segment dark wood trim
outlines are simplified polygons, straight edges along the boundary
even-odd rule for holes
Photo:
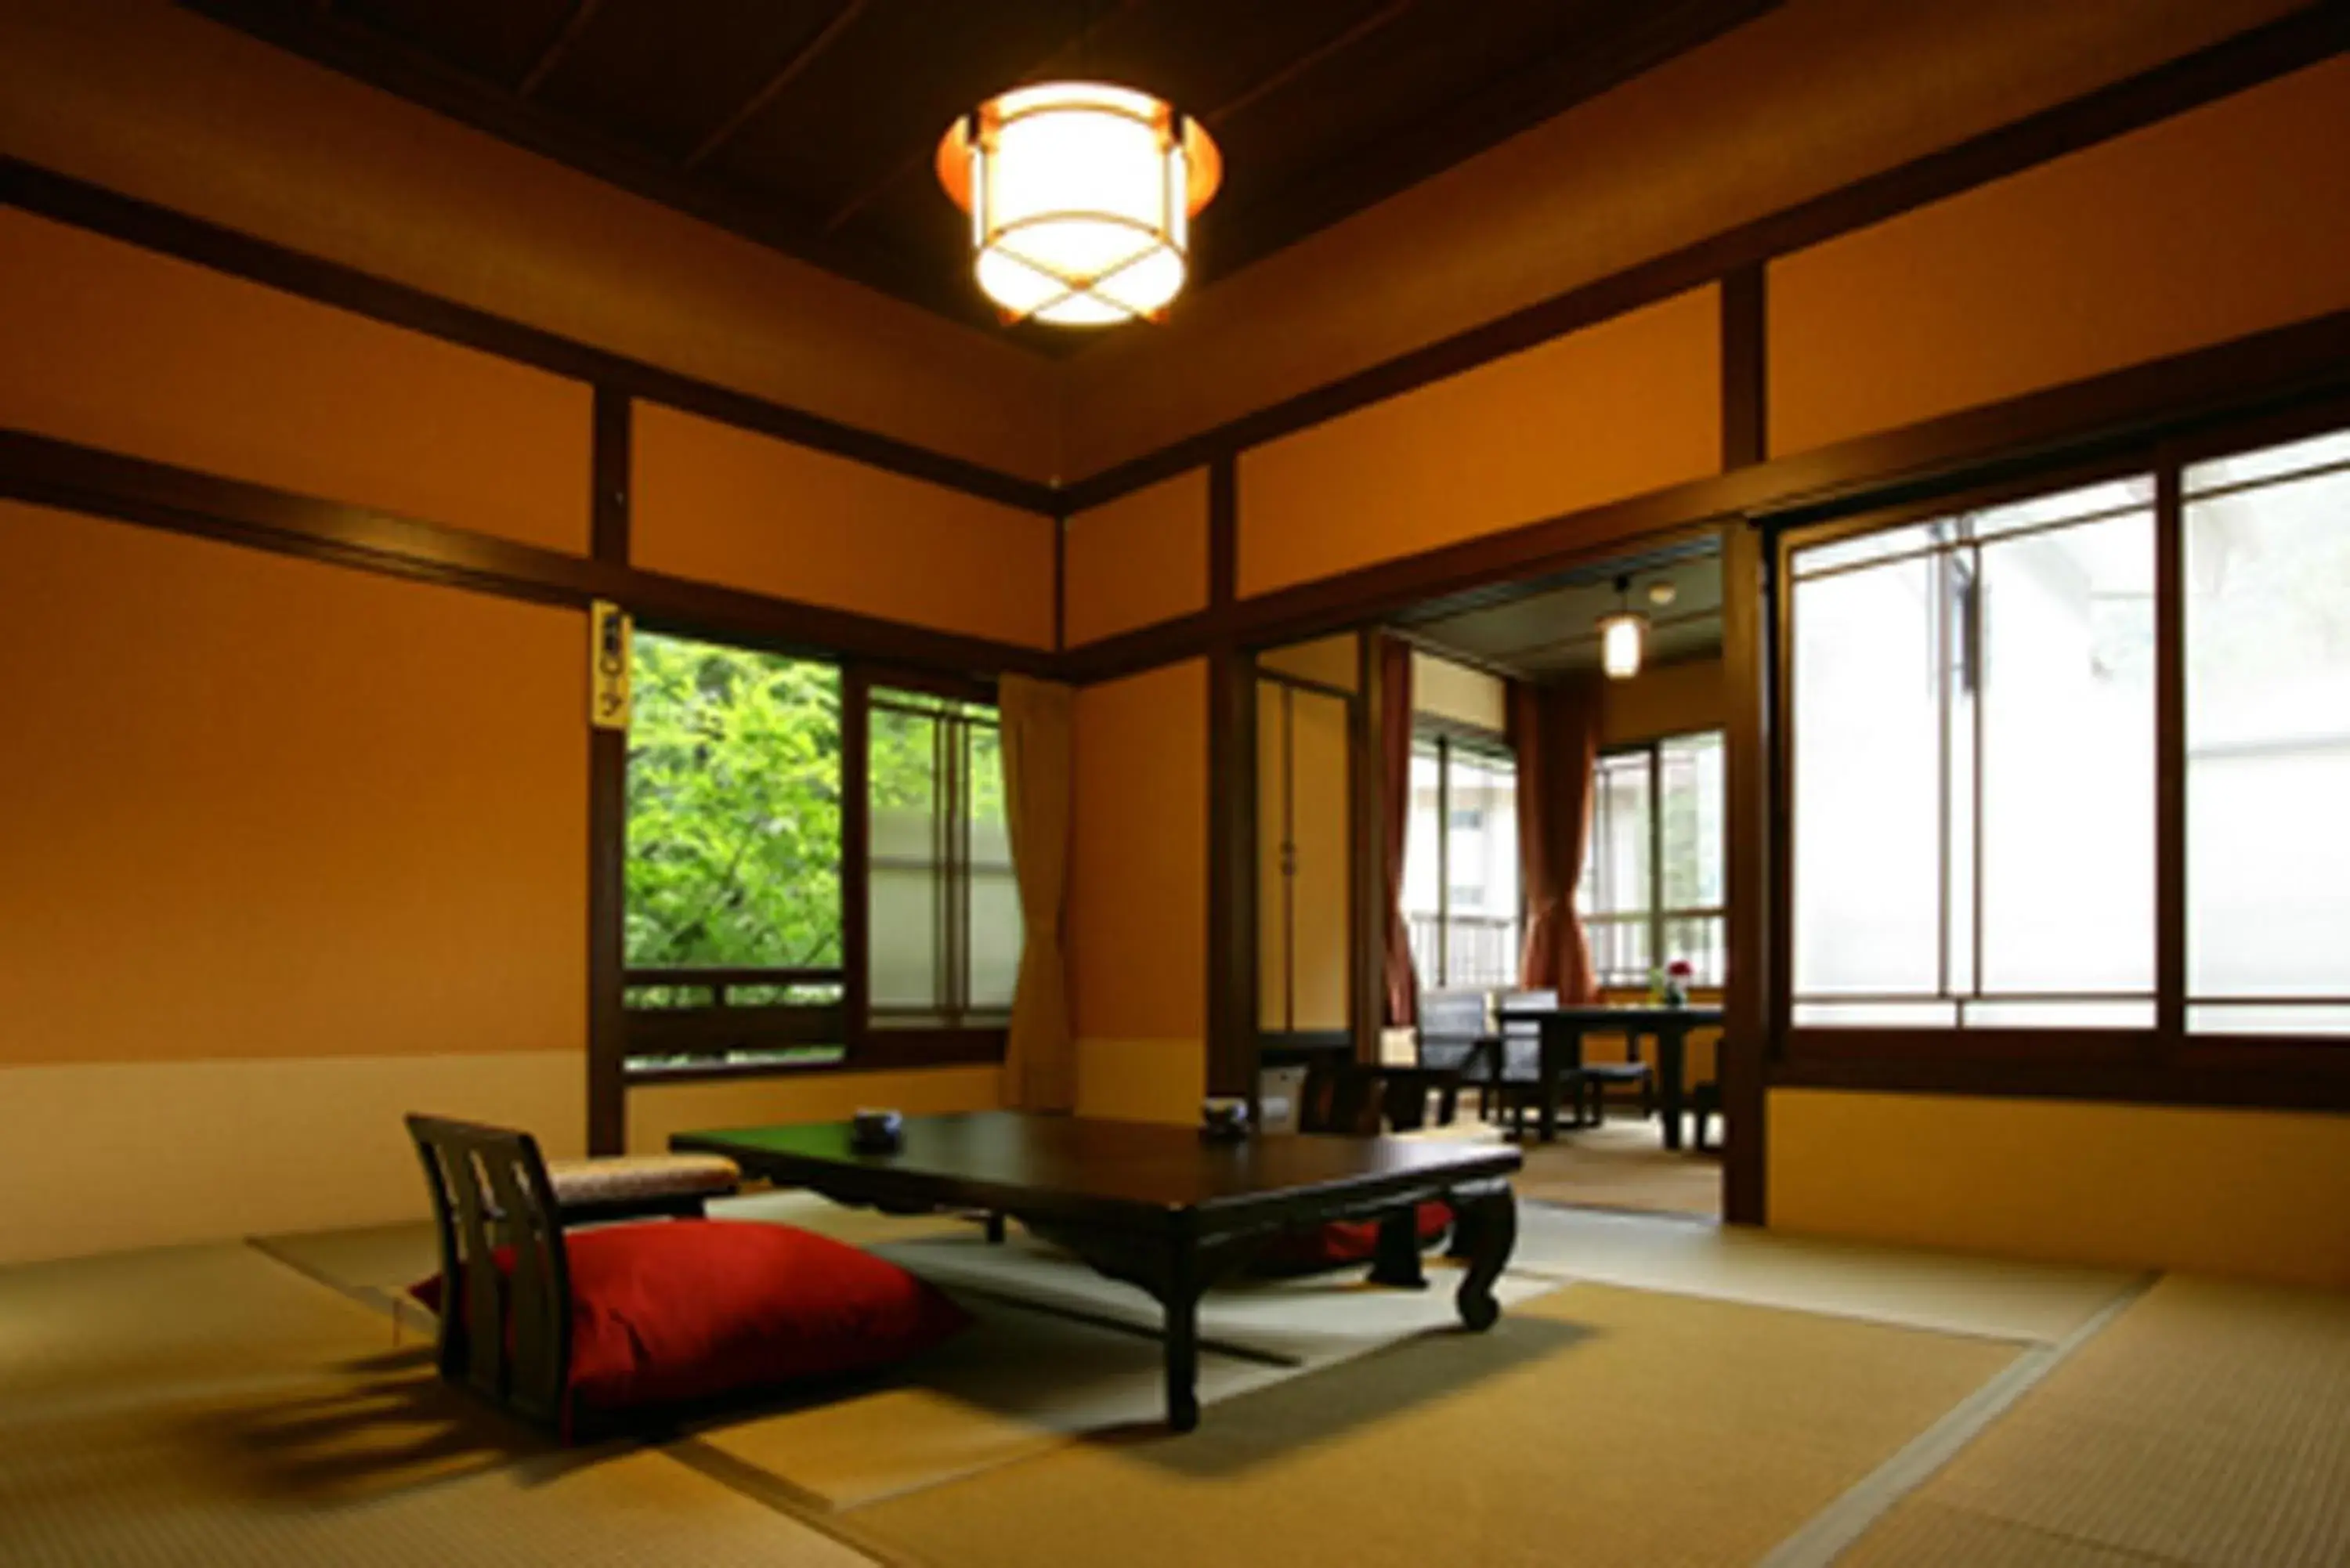
[[[844,1071],[862,1067],[875,1038],[870,1014],[870,719],[875,671],[862,663],[844,667],[841,678],[841,855],[843,994],[846,1012]]]
[[[1357,634],[1357,689],[1349,716],[1349,912],[1352,939],[1349,944],[1349,1018],[1356,1060],[1368,1065],[1379,1062],[1384,1017],[1385,893],[1385,717],[1380,637],[1374,631]]]
[[[1216,457],[1209,465],[1209,616],[1228,615],[1237,597],[1238,501],[1236,462],[1229,453]]]
[[[1206,1007],[1207,1093],[1247,1097],[1255,1114],[1260,995],[1258,936],[1257,680],[1254,659],[1247,650],[1226,644],[1209,655],[1208,875]]]
[[[2091,464],[2164,441],[2274,415],[2350,391],[2350,310],[1804,453],[1783,457],[1268,593],[1088,644],[1067,656],[1066,677],[1080,683],[1119,677],[1198,655],[1221,637],[1260,647],[1303,640],[1394,616],[1419,604],[1612,558],[1636,539],[1648,545],[1731,515],[1762,516],[1782,524],[1815,521],[1848,511],[1926,501],[2068,464]]]
[[[2180,470],[2173,452],[2158,466],[2154,527],[2155,876],[2157,1040],[2164,1056],[2187,1035],[2188,947],[2187,661],[2185,620],[2184,528]]]
[[[1767,1222],[1765,1077],[1773,1023],[1771,949],[1774,931],[1770,817],[1773,795],[1772,641],[1774,599],[1769,553],[1760,530],[1735,524],[1724,527],[1721,551],[1727,818],[1726,910],[1728,968],[1724,1028],[1716,1059],[1724,1132],[1723,1214],[1730,1223],[1762,1225]]]
[[[1723,277],[1721,287],[1722,390],[1721,428],[1723,469],[1730,470],[1764,462],[1768,456],[1767,431],[1768,396],[1766,347],[1767,320],[1766,268],[1754,262],[1734,269]]]
[[[714,637],[781,651],[874,659],[920,668],[991,675],[1007,670],[1050,678],[1058,667],[1051,651],[932,630],[647,571],[181,468],[16,431],[0,431],[0,496],[403,577],[532,602],[582,608],[598,598],[616,602],[655,628]]]
[[[585,382],[1013,507],[1051,515],[1064,510],[1054,487],[1021,479],[973,463],[573,340],[96,186],[13,158],[0,158],[0,201],[34,213],[359,315]]]
[[[592,1155],[618,1154],[625,1150],[627,1023],[625,1006],[626,807],[627,732],[590,726],[588,745],[588,1151]],[[632,405],[627,396],[599,386],[595,391],[591,476],[591,549],[596,561],[625,570],[629,559],[631,497]]]
[[[1236,453],[1665,298],[1729,278],[1731,275],[2122,135],[2314,64],[2350,47],[2350,7],[2323,1],[2074,99],[1521,309],[1087,476],[1066,488],[1071,510],[1093,507],[1219,455]]]
[[[2299,1071],[2212,1064],[2152,1067],[2140,1063],[2062,1064],[1931,1058],[1792,1059],[1771,1067],[1770,1087],[1979,1097],[2080,1100],[2145,1105],[2350,1114],[2350,1070]]]

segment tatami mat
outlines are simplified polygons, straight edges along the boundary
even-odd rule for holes
[[[1954,1254],[1846,1244],[1740,1227],[1720,1227],[1522,1203],[1513,1270],[1902,1324],[1933,1330],[2056,1344],[2143,1282],[2142,1277],[2114,1271],[2018,1262]]]
[[[1198,1432],[1071,1445],[986,1476],[879,1504],[847,1516],[850,1532],[894,1560],[959,1568],[1117,1562],[1125,1568],[1222,1562],[1344,1563],[1355,1568],[1427,1563],[1713,1565],[1753,1561],[2009,1363],[2014,1346],[1821,1316],[1583,1285],[1520,1306],[1487,1334],[1433,1334],[1239,1397],[1208,1415]]]
[[[1960,1527],[1984,1540],[2031,1538],[2046,1563],[2158,1562],[2207,1568],[2336,1568],[2350,1561],[2350,1298],[2170,1276],[2083,1346],[1840,1560],[1856,1566],[1955,1563],[1945,1543]]]
[[[608,1449],[566,1452],[438,1382],[421,1345],[391,1346],[391,1324],[246,1247],[229,1244],[11,1269],[0,1280],[0,1560],[14,1568],[71,1564],[556,1564],[755,1563],[843,1568],[860,1560],[835,1541],[652,1452]]]

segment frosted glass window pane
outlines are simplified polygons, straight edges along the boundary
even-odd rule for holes
[[[2218,489],[2286,477],[2315,469],[2350,464],[2350,431],[2341,431],[2249,452],[2230,455],[2188,466],[2184,478],[2184,493],[2191,499]]]
[[[2305,1035],[2350,1035],[2350,1003],[2311,1003],[2292,1005],[2233,1005],[2191,1004],[2187,1012],[2189,1033],[2211,1034]]]
[[[1973,1027],[2003,1028],[2152,1029],[2156,1022],[2156,1004],[2151,999],[2141,1001],[2021,1001],[1968,1002],[1963,1004],[1963,1023]]]
[[[1713,733],[1667,740],[1659,745],[1663,882],[1662,903],[1666,909],[1711,909],[1723,905],[1724,786],[1722,736]]]
[[[2037,496],[1967,514],[1963,519],[1963,531],[1972,538],[1982,539],[2070,519],[2152,507],[2156,483],[2151,473],[2096,483],[2049,495]]]
[[[1940,743],[1933,617],[1937,562],[1916,558],[1800,583],[1794,587],[1794,983],[1799,993],[1933,992],[1939,984]]]
[[[872,1007],[898,1009],[936,1007],[941,992],[941,953],[937,929],[940,890],[937,871],[928,867],[893,868],[875,866],[869,886],[871,942],[870,980]]]
[[[2189,993],[2191,998],[2350,998],[2350,472],[2335,472],[2243,489],[2190,503],[2185,509],[2188,774]],[[2211,1028],[2217,1015],[2195,1009],[2196,1028]]]
[[[1440,909],[1439,877],[1440,857],[1439,842],[1440,758],[1432,752],[1414,751],[1410,772],[1411,808],[1407,826],[1405,878],[1403,898],[1406,912],[1434,916]]]
[[[1947,523],[1923,523],[1906,526],[1880,530],[1796,551],[1791,563],[1794,575],[1799,578],[1834,570],[1910,555],[1935,547],[1947,532]]]
[[[1793,1006],[1793,1022],[1801,1027],[1950,1027],[1956,1023],[1957,1004],[1949,1001],[1924,1000],[1913,1002],[1798,1002]]]
[[[2144,512],[1988,544],[1981,550],[1981,991],[1991,993],[2151,992],[2154,981],[2154,708],[2153,535],[2151,514]]]
[[[1601,758],[1596,772],[1591,845],[1590,899],[1584,909],[1593,914],[1645,912],[1649,907],[1650,838],[1649,821],[1650,794],[1648,755],[1646,752]]]
[[[1515,920],[1519,908],[1519,878],[1514,768],[1508,763],[1493,762],[1457,750],[1452,754],[1451,877],[1451,913],[1457,918]]]
[[[1014,999],[1023,946],[1023,928],[1016,883],[1011,874],[974,871],[969,885],[970,916],[970,1006],[983,1012],[1008,1012]]]

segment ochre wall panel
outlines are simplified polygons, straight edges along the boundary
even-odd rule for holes
[[[1709,474],[1719,470],[1721,411],[1718,290],[1710,286],[1628,314],[1245,452],[1239,462],[1239,580],[1243,595],[1260,594]]]
[[[1857,1240],[2071,1262],[2227,1274],[2332,1288],[2350,1288],[2350,1117],[2314,1114],[1777,1089],[1768,1094],[1768,1213],[1773,1229]]]
[[[1265,650],[1257,655],[1260,668],[1351,692],[1357,690],[1359,676],[1358,637],[1353,633],[1347,633]]]
[[[0,209],[0,424],[213,473],[580,554],[588,545],[592,392],[588,386],[9,209]]]
[[[858,1107],[889,1106],[914,1116],[1000,1109],[1002,1070],[993,1065],[873,1073],[829,1073],[633,1086],[627,1092],[627,1147],[630,1153],[666,1154],[671,1134],[696,1129],[848,1119]]]
[[[993,332],[955,323],[651,202],[161,0],[19,0],[0,8],[0,149],[38,165],[489,312],[839,421],[1043,482],[1060,472],[1054,363]]]
[[[295,1231],[423,1220],[429,1197],[401,1117],[420,1110],[532,1130],[549,1158],[584,1153],[586,1070],[584,1048],[444,1056],[407,1050],[397,1055],[328,1054],[321,1054],[223,1060],[75,1063],[0,1067],[0,1171],[8,1200],[0,1206],[0,1263]],[[201,994],[184,1001],[187,1014],[200,1017],[213,1003]],[[432,991],[431,976],[413,976],[409,989]],[[374,998],[349,1004],[355,1023]],[[130,974],[112,981],[117,988],[140,983]]]
[[[1659,739],[1667,736],[1722,728],[1726,722],[1726,672],[1719,657],[1648,666],[1632,678],[1601,683],[1601,744],[1614,746]]]
[[[0,504],[0,667],[9,671],[8,762],[0,777],[0,1061],[8,1064],[585,1052],[587,807],[584,635],[580,616],[20,505]],[[166,1158],[148,1174],[177,1179]]]
[[[1053,639],[1053,520],[664,407],[636,404],[631,559],[644,568],[945,630],[1047,649]]]
[[[1167,1085],[1184,1079],[1184,1061],[1197,1062],[1205,1033],[1207,844],[1207,666],[1198,659],[1077,691],[1073,735],[1074,805],[1067,931],[1075,1032],[1080,1041],[1080,1104],[1130,1113],[1168,1103]],[[1205,1080],[1194,1072],[1185,1101],[1194,1113]]]
[[[1770,436],[1773,452],[1794,452],[2029,392],[2350,306],[2350,58],[2339,58],[1777,262],[1768,269]]]
[[[1069,362],[1066,472],[1076,478],[1889,169],[2211,44],[2307,0],[1786,0],[1744,24],[1352,217],[1179,299],[1166,325],[1149,333],[1112,334]]]
[[[1144,488],[1101,507],[1073,514],[1067,521],[1066,629],[1071,648],[1202,609],[1209,600],[1208,488],[1206,469],[1198,469]]]
[[[1412,699],[1415,712],[1499,734],[1507,731],[1507,682],[1491,673],[1415,649],[1411,656]]]
[[[1292,693],[1290,722],[1294,796],[1293,826],[1296,847],[1290,978],[1294,992],[1294,1027],[1308,1031],[1343,1030],[1349,1026],[1350,851],[1348,705],[1338,698],[1301,691]]]

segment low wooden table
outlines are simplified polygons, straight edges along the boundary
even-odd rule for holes
[[[1642,1034],[1653,1034],[1659,1042],[1658,1096],[1664,1120],[1664,1147],[1677,1151],[1681,1146],[1681,1122],[1686,1102],[1683,1077],[1687,1034],[1691,1028],[1721,1025],[1725,1014],[1720,1006],[1591,1005],[1505,1008],[1503,1021],[1534,1021],[1540,1026],[1539,1137],[1546,1143],[1556,1138],[1561,1078],[1582,1064],[1582,1038],[1588,1033],[1622,1033],[1634,1041]]]
[[[1506,1178],[1522,1164],[1514,1147],[1385,1138],[1262,1135],[1238,1144],[1211,1144],[1186,1127],[992,1112],[907,1119],[901,1149],[879,1156],[855,1151],[845,1122],[678,1133],[670,1141],[673,1150],[721,1154],[775,1184],[810,1189],[843,1203],[900,1212],[978,1209],[1018,1218],[1032,1231],[1073,1251],[1100,1273],[1146,1291],[1164,1309],[1167,1419],[1179,1431],[1196,1427],[1197,1306],[1203,1291],[1279,1235],[1343,1219],[1378,1218],[1380,1225],[1372,1281],[1402,1288],[1425,1288],[1413,1205],[1440,1198],[1453,1206],[1466,1270],[1455,1300],[1464,1324],[1482,1332],[1500,1316],[1492,1289],[1515,1243],[1515,1202]]]

